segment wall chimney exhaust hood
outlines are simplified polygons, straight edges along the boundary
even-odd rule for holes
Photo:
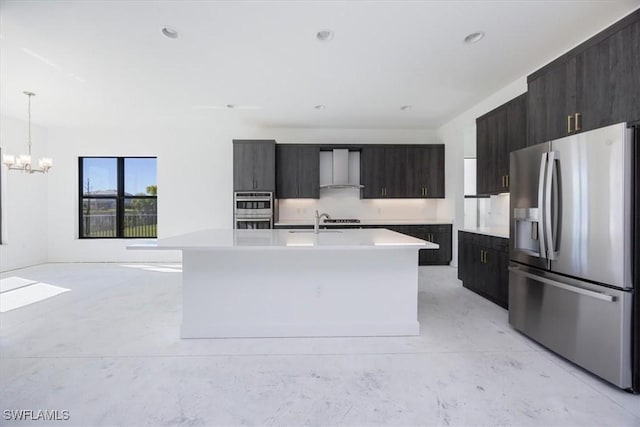
[[[356,151],[350,151],[347,149],[334,149],[331,151],[320,151],[320,188],[354,188],[359,189],[364,187],[359,183],[360,168],[360,152]]]

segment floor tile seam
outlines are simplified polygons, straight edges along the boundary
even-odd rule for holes
[[[401,356],[439,354],[514,354],[529,353],[534,354],[537,352],[525,350],[513,350],[503,351],[493,350],[491,351],[438,351],[416,352],[383,352],[377,353],[373,352],[343,353],[236,353],[192,354],[155,354],[135,355],[131,354],[121,355],[88,355],[84,356],[74,355],[53,356],[49,355],[39,356],[20,356],[0,357],[0,360],[33,360],[56,359],[91,359],[114,358],[129,359],[142,358],[170,358],[175,357],[180,358],[199,357],[197,358],[216,357],[331,357],[354,356]]]

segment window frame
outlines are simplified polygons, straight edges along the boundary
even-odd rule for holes
[[[125,159],[155,159],[157,168],[157,156],[78,156],[79,187],[78,226],[79,239],[150,239],[157,238],[157,220],[156,223],[156,231],[155,236],[125,236],[125,201],[129,200],[142,199],[155,200],[157,213],[157,193],[155,196],[149,195],[125,195]],[[116,159],[117,194],[114,196],[99,195],[87,196],[84,195],[84,175],[83,160],[92,158],[109,159]],[[116,236],[84,236],[84,222],[83,201],[91,199],[115,200],[116,204]],[[156,177],[156,186],[157,184],[157,175]]]

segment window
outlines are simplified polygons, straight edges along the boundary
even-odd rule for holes
[[[157,237],[157,208],[156,157],[79,157],[80,213],[79,234],[80,238],[146,238]]]

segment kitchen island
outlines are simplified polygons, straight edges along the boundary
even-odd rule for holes
[[[181,250],[183,261],[183,320],[181,330],[181,338],[332,336],[387,336],[420,334],[417,314],[418,276],[417,258],[419,249],[437,249],[439,245],[384,229],[322,230],[317,234],[309,230],[243,230],[218,229],[206,230],[158,240],[153,244],[133,244],[128,249]]]

